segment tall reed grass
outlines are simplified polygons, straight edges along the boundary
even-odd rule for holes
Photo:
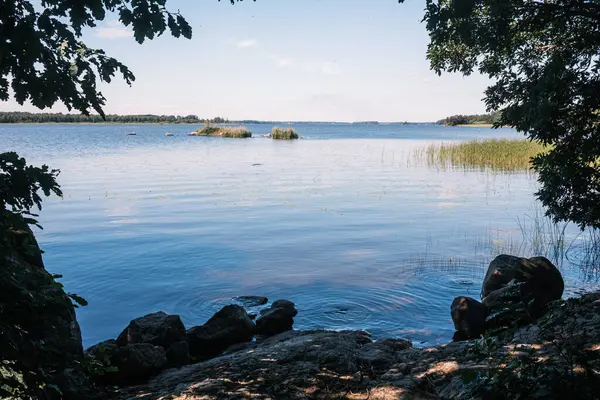
[[[545,151],[545,147],[539,143],[526,140],[495,139],[477,140],[455,143],[432,144],[423,150],[416,152],[420,158],[426,157],[427,164],[444,168],[449,167],[459,167],[484,170],[488,169],[504,171],[527,171],[531,169],[531,158]]]

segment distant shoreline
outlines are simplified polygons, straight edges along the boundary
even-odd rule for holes
[[[479,123],[474,123],[476,124],[461,124],[455,125],[453,126],[464,127],[493,127],[493,124],[483,123],[477,124]],[[452,125],[447,125],[450,126]]]
[[[204,125],[204,123],[202,122],[195,123],[185,122],[178,123],[174,122],[170,123],[162,122],[0,122],[0,126],[5,125],[72,125]],[[221,125],[221,123],[211,123],[211,125]],[[237,124],[234,122],[230,122],[228,123],[222,123],[225,124]]]

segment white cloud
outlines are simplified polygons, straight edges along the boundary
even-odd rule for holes
[[[319,69],[322,74],[329,75],[338,75],[342,72],[341,71],[337,63],[333,62],[322,62],[319,67]]]
[[[114,39],[120,38],[129,37],[133,36],[133,32],[129,29],[124,26],[118,21],[107,21],[102,27],[96,28],[96,36],[101,38]]]
[[[340,75],[341,71],[338,64],[334,62],[324,61],[326,62],[312,63],[308,63],[304,64],[303,68],[306,72],[311,73],[320,73],[324,75]]]
[[[246,48],[255,47],[258,45],[258,41],[254,39],[247,39],[236,42],[236,46],[239,48]]]
[[[273,54],[269,58],[274,61],[276,66],[282,68],[291,67],[294,65],[294,61],[290,58],[284,58]]]

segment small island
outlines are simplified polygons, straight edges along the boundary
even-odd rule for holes
[[[214,137],[237,138],[250,138],[252,135],[252,133],[242,126],[234,127],[219,127],[211,126],[207,123],[205,127],[197,130],[189,134],[191,136],[209,136]]]
[[[272,139],[281,140],[291,140],[298,139],[299,137],[295,130],[292,128],[281,128],[276,126],[272,130],[271,137]]]

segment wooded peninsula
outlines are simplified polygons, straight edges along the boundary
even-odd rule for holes
[[[435,122],[440,125],[452,126],[465,125],[490,125],[498,121],[500,117],[500,112],[495,112],[486,114],[464,115],[454,115]]]

